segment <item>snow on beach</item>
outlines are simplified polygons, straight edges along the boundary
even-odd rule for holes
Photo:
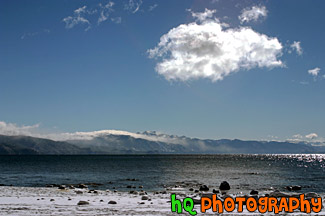
[[[100,215],[180,215],[171,212],[170,193],[161,194],[148,193],[148,195],[141,194],[136,192],[138,194],[131,194],[128,192],[121,192],[103,191],[97,190],[90,193],[88,189],[65,189],[61,190],[56,188],[26,187],[12,187],[4,186],[0,188],[0,215],[24,216],[35,215],[87,215],[91,216]],[[257,212],[251,213],[244,208],[244,212],[238,213],[235,211],[231,213],[224,213],[224,215],[261,215]],[[198,215],[214,215],[218,214],[210,211],[204,214],[200,212],[198,204],[194,208],[198,213]],[[306,215],[297,211],[294,213],[280,213],[280,215]],[[325,215],[324,207],[317,215]],[[85,201],[82,206],[77,204],[81,201]],[[110,201],[115,201],[117,204],[109,204]],[[186,211],[183,215],[190,215]],[[272,212],[268,215],[274,215]],[[323,198],[323,206],[325,204]]]

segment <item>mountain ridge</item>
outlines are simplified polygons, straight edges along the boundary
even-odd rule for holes
[[[55,141],[50,139],[40,138],[29,136],[12,136],[0,135],[0,155],[43,155],[48,154],[52,155],[101,154],[292,154],[315,153],[325,153],[325,146],[314,146],[305,142],[299,142],[297,143],[285,141],[266,141],[231,139],[221,139],[217,140],[211,139],[204,139],[192,138],[181,136],[162,134],[158,134],[155,132],[136,133],[146,135],[135,137],[129,134],[100,134],[88,139],[76,139],[61,141]]]

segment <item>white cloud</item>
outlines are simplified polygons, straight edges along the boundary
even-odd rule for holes
[[[291,139],[288,139],[288,141],[295,142],[309,142],[314,144],[312,145],[316,145],[316,143],[323,143],[324,146],[325,144],[325,139],[324,137],[320,137],[317,133],[309,133],[311,134],[303,135],[299,134],[293,135]]]
[[[18,135],[32,136],[36,133],[36,129],[38,129],[40,125],[38,124],[33,125],[29,126],[19,126],[15,124],[11,123],[7,123],[2,121],[0,121],[0,134],[5,135],[13,136]]]
[[[84,17],[84,15],[86,12],[86,10],[87,6],[83,6],[75,10],[73,16],[69,16],[64,18],[63,21],[66,25],[65,27],[68,29],[70,29],[79,24],[86,24],[87,26],[88,27],[84,30],[88,30],[89,29],[91,24],[90,24],[89,20]]]
[[[251,6],[253,7],[243,9],[241,15],[237,18],[239,19],[241,23],[253,21],[256,21],[261,18],[266,17],[268,12],[265,6]]]
[[[307,139],[314,139],[318,137],[319,136],[315,133],[311,133],[305,136]]]
[[[143,2],[141,1],[143,0],[130,0],[124,5],[124,9],[129,11],[133,13],[134,13],[138,12]]]
[[[108,3],[104,5],[100,3],[95,7],[91,9],[88,9],[86,5],[75,10],[72,16],[65,17],[62,21],[66,23],[65,28],[70,29],[80,24],[81,25],[86,25],[85,31],[89,30],[93,24],[90,24],[96,20],[98,25],[103,22],[108,20],[108,19],[110,15],[114,10],[113,11],[114,2],[110,1]]]
[[[206,16],[206,14],[212,14],[214,11],[205,11],[202,16],[196,13],[195,16],[200,18],[207,17],[199,23],[194,22],[180,25],[172,29],[166,34],[161,37],[160,41],[156,47],[147,51],[150,58],[156,58],[160,60],[154,69],[168,80],[177,80],[184,81],[202,78],[207,78],[213,81],[221,80],[227,76],[242,69],[251,69],[257,67],[261,68],[265,67],[269,68],[283,66],[282,61],[278,59],[282,54],[282,45],[277,38],[273,38],[257,32],[248,27],[230,28],[224,29],[225,25],[221,23],[216,19],[210,19],[210,15]]]
[[[114,3],[110,1],[110,2],[105,5],[99,4],[100,10],[100,15],[97,22],[99,25],[102,22],[106,21],[108,19],[110,12],[114,11],[113,10],[112,8],[114,5]]]
[[[190,9],[187,10],[190,12],[191,12],[192,17],[196,18],[198,21],[202,22],[213,17],[213,16],[216,12],[216,10],[210,10],[206,8],[204,12],[194,12]]]
[[[293,138],[298,139],[302,139],[304,137],[300,134],[295,134],[297,135],[293,135]]]
[[[317,67],[316,68],[308,70],[308,74],[313,75],[311,76],[317,77],[321,69]]]
[[[291,49],[295,51],[297,51],[295,52],[299,55],[302,55],[303,51],[301,47],[301,42],[299,41],[294,41],[290,46]]]
[[[153,11],[158,5],[159,4],[155,4],[150,6],[149,7],[148,11]]]

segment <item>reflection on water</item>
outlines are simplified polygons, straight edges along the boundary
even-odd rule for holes
[[[183,181],[206,184],[212,187],[216,187],[224,180],[228,181],[235,190],[246,190],[255,189],[260,190],[267,189],[271,187],[282,190],[285,186],[292,185],[301,185],[303,188],[302,192],[306,191],[325,192],[325,155],[318,154],[306,155],[298,154],[300,155],[151,155],[93,156],[0,156],[0,184],[22,186],[44,186],[47,184],[72,184],[92,182],[102,184],[99,189],[110,189],[114,187],[120,190],[127,190],[126,186],[131,184],[136,186],[143,185],[146,190],[156,190],[160,189],[165,185],[171,185]],[[140,180],[133,182],[125,180],[128,178],[135,178]]]

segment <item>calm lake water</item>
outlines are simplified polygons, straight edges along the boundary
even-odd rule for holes
[[[130,190],[125,187],[130,184],[136,186],[143,185],[145,190],[150,191],[159,190],[163,189],[163,185],[174,185],[182,181],[205,184],[211,187],[217,188],[222,181],[228,181],[233,189],[239,191],[243,191],[252,189],[265,190],[271,187],[282,190],[289,185],[300,185],[303,187],[302,192],[312,191],[317,192],[325,192],[325,155],[119,155],[111,156],[98,155],[94,156],[0,156],[0,184],[19,186],[28,186],[41,187],[47,184],[61,184],[96,183],[103,184],[97,189],[111,189],[115,186],[117,190]],[[139,180],[132,182],[125,179],[134,178]]]

